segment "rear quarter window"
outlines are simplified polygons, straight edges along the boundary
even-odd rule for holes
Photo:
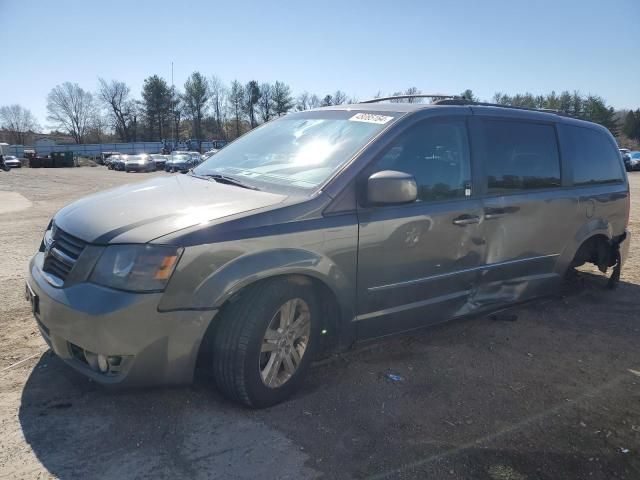
[[[486,144],[485,167],[487,193],[495,193],[559,187],[561,183],[561,171],[559,153],[554,125],[516,121],[494,120],[483,120],[483,126]]]
[[[573,182],[575,186],[597,184],[618,183],[623,181],[623,174],[619,159],[619,153],[606,136],[601,132],[587,128],[574,126],[566,126],[565,129],[568,140],[572,145],[574,152],[572,160]]]

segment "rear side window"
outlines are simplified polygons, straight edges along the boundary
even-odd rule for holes
[[[565,126],[569,141],[572,143],[575,153],[572,164],[574,185],[585,185],[623,182],[622,168],[619,161],[619,154],[603,133],[587,128],[572,126]]]
[[[561,183],[560,163],[555,128],[551,125],[522,122],[485,120],[483,124],[486,143],[485,170],[487,181],[487,189],[489,193],[509,192],[523,190],[559,187]]]

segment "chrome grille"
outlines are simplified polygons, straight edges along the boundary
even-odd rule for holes
[[[43,244],[45,256],[43,268],[43,271],[52,275],[60,280],[58,287],[64,282],[71,271],[87,243],[65,232],[53,224],[50,230],[45,233]]]

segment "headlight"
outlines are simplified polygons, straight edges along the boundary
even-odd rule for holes
[[[105,248],[90,277],[91,282],[108,287],[135,292],[151,292],[164,290],[168,281],[172,274],[182,252],[182,248],[148,245],[113,245]]]

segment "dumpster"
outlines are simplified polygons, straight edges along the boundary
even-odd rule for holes
[[[74,155],[73,152],[68,151],[63,153],[63,162],[62,162],[64,167],[75,167],[74,159]]]
[[[46,157],[41,157],[41,166],[45,168],[50,168],[54,167],[54,161],[52,157],[50,156],[44,156]]]

